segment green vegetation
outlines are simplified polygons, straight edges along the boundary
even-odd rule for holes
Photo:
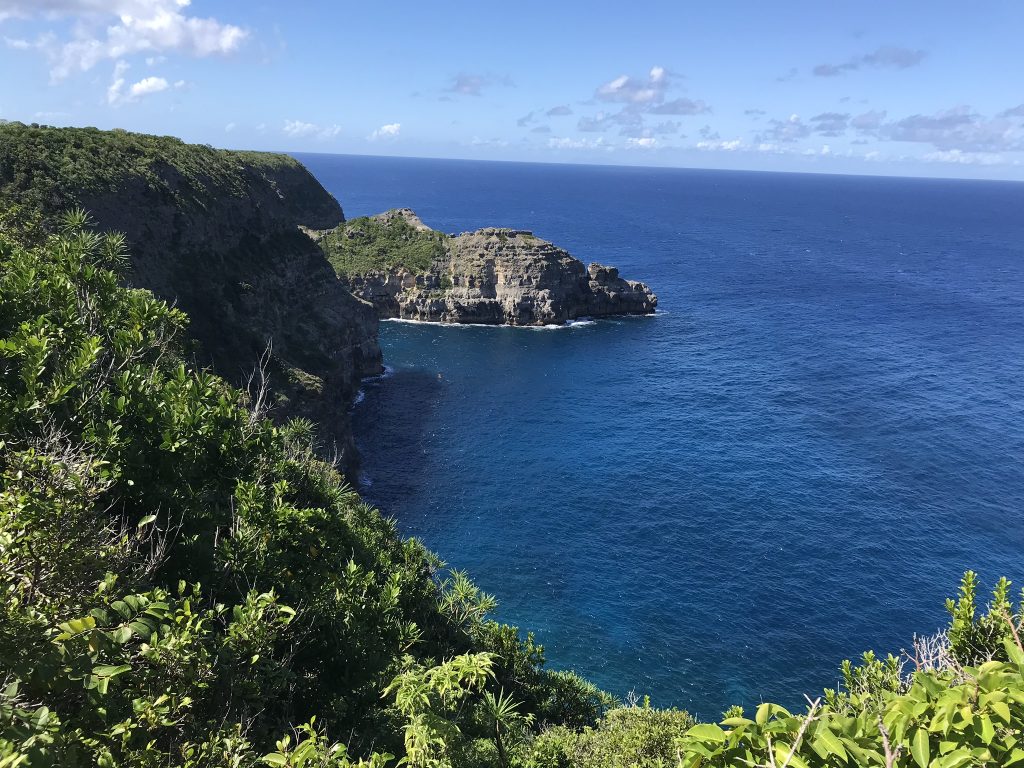
[[[607,700],[581,681],[544,670],[542,648],[485,616],[495,603],[460,573],[443,575],[441,563],[414,540],[401,540],[392,523],[364,504],[312,450],[313,423],[297,420],[279,428],[245,406],[262,403],[260,393],[234,390],[216,376],[187,367],[178,350],[187,318],[146,291],[120,287],[117,276],[125,261],[122,238],[93,234],[77,214],[66,219],[54,235],[16,239],[0,232],[0,766],[351,765],[360,756],[375,765],[414,746],[413,765],[444,765],[494,744],[493,697],[510,697],[534,729],[549,723],[596,720]],[[503,749],[517,747],[511,725],[502,725]]]
[[[445,256],[448,236],[443,233],[430,230],[419,230],[399,215],[386,218],[366,217],[352,219],[342,226],[324,235],[319,242],[337,273],[342,276],[388,271],[393,268],[403,268],[415,273],[427,272],[433,262]]]
[[[253,174],[259,174],[274,184],[285,171],[307,176],[302,164],[287,155],[258,152],[238,152],[215,149],[209,146],[188,144],[174,137],[133,133],[121,130],[103,131],[93,128],[59,128],[10,122],[0,124],[0,201],[17,203],[25,210],[46,213],[74,208],[89,196],[143,185],[152,186],[180,207],[204,207],[212,195],[242,197],[247,196]],[[299,209],[303,201],[293,194],[287,203]]]
[[[1009,582],[999,581],[985,612],[979,611],[977,576],[966,573],[957,599],[949,601],[950,627],[935,637],[916,640],[907,658],[865,656],[842,665],[843,688],[825,691],[800,713],[766,702],[749,713],[734,707],[716,723],[695,723],[689,714],[634,701],[624,706],[573,673],[549,671],[534,637],[488,619],[496,604],[462,572],[449,570],[417,541],[401,539],[393,523],[365,504],[314,451],[314,423],[301,419],[276,427],[261,414],[263,392],[235,390],[218,377],[188,365],[181,346],[188,319],[182,312],[118,281],[126,262],[123,237],[93,233],[80,212],[44,227],[36,214],[13,208],[0,212],[0,768],[210,766],[481,768],[720,768],[746,766],[793,768],[1024,766],[1024,607],[1012,603]]]
[[[1004,580],[997,585],[989,612],[977,620],[974,609],[976,577],[969,572],[963,582],[961,600],[950,604],[953,621],[947,635],[916,642],[912,661],[915,669],[908,677],[901,674],[901,662],[891,656],[883,663],[867,653],[862,666],[842,665],[846,692],[827,691],[800,716],[774,704],[761,704],[751,720],[738,709],[717,724],[695,725],[678,742],[681,766],[777,765],[797,768],[835,766],[910,766],[942,768],[1024,765],[1024,651],[1019,634],[1022,615],[1013,616],[1007,596],[1009,584]]]

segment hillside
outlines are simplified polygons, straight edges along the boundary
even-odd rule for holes
[[[278,417],[307,416],[317,421],[325,445],[336,444],[346,462],[354,458],[345,404],[352,401],[361,377],[380,371],[376,314],[342,287],[319,250],[298,227],[330,228],[345,220],[341,207],[298,161],[284,155],[217,150],[172,138],[92,129],[35,127],[12,123],[0,125],[0,205],[19,208],[18,218],[48,220],[73,207],[85,208],[100,231],[117,231],[126,235],[131,267],[124,276],[132,285],[146,288],[188,312],[196,359],[240,386],[247,381],[272,340],[268,369]]]

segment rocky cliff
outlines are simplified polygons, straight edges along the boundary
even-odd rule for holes
[[[430,230],[410,209],[398,209],[372,217],[353,220],[334,229],[309,233],[319,242],[344,283],[352,293],[374,304],[381,317],[459,323],[527,325],[561,324],[577,318],[654,313],[658,299],[645,284],[621,278],[615,268],[592,263],[588,267],[562,249],[523,230],[488,228],[453,236]]]
[[[190,315],[197,357],[234,383],[244,384],[270,343],[273,347],[268,367],[276,417],[307,416],[319,423],[324,443],[335,443],[347,463],[355,459],[347,413],[361,377],[381,371],[375,310],[345,290],[321,251],[298,227],[328,228],[345,222],[341,207],[299,162],[284,155],[216,150],[168,138],[90,129],[61,129],[0,124],[0,203],[40,213],[45,219],[76,205],[88,210],[99,229],[125,232],[132,257],[128,281],[178,305]]]

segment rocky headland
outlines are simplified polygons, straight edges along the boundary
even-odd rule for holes
[[[330,228],[346,221],[341,206],[297,160],[280,154],[218,150],[165,137],[93,129],[57,128],[0,123],[0,204],[50,224],[63,212],[78,206],[88,211],[98,230],[124,232],[132,263],[126,280],[180,306],[190,317],[189,332],[196,343],[189,355],[235,384],[245,387],[262,357],[270,384],[274,418],[307,417],[319,424],[321,443],[351,468],[356,456],[347,412],[364,377],[382,370],[376,310],[347,291],[320,250],[299,227]]]
[[[621,278],[616,268],[593,263],[587,266],[563,249],[522,229],[488,228],[452,236],[430,229],[410,209],[396,209],[379,215],[351,220],[333,229],[308,232],[321,245],[344,285],[356,296],[374,304],[380,317],[424,321],[475,324],[539,325],[562,324],[578,318],[652,314],[658,298],[645,284]]]
[[[433,231],[407,208],[346,222],[341,206],[297,160],[281,154],[219,150],[166,137],[84,128],[61,128],[0,122],[0,228],[52,229],[62,212],[83,207],[99,230],[125,233],[131,261],[125,280],[177,305],[190,316],[188,357],[241,387],[250,386],[254,368],[262,361],[270,388],[273,418],[308,417],[318,425],[321,445],[351,472],[357,460],[348,412],[363,378],[382,371],[377,318],[464,323],[526,325],[560,324],[577,318],[653,313],[658,300],[646,285],[621,278],[615,268],[592,264],[588,267],[562,249],[524,230],[489,228],[455,236]]]

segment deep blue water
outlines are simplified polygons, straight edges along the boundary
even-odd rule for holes
[[[1024,184],[316,156],[302,157],[352,216],[410,205],[430,226],[452,232],[496,224],[531,229],[584,259],[610,263],[657,290],[660,315],[545,330],[382,324],[381,338],[390,376],[368,383],[355,415],[369,498],[500,600],[499,618],[535,630],[553,667],[571,667],[616,693],[649,693],[657,705],[680,705],[712,717],[729,705],[768,698],[799,706],[803,695],[836,683],[839,660],[872,649],[896,652],[945,623],[944,603],[966,568],[978,569],[987,585],[1002,574],[1024,584]]]

